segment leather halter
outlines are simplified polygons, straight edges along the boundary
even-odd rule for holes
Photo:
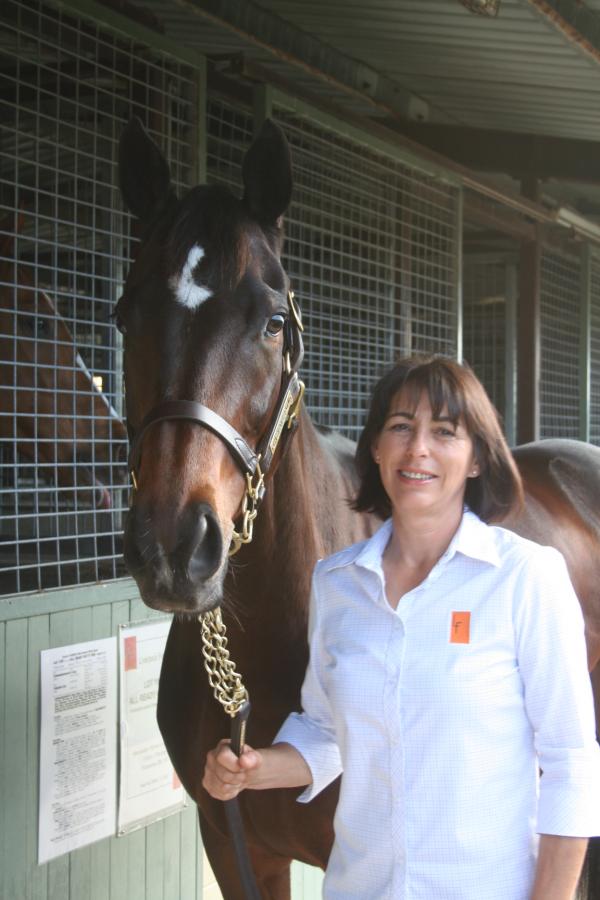
[[[252,449],[239,432],[222,417],[211,409],[195,401],[183,400],[169,400],[159,404],[148,413],[134,434],[129,425],[131,442],[128,464],[134,491],[137,490],[137,471],[141,459],[143,438],[151,427],[164,421],[188,421],[210,430],[224,442],[243,475],[247,476],[248,486],[247,495],[252,491],[252,479],[258,475],[260,479],[255,487],[255,495],[251,496],[254,510],[264,495],[263,480],[270,468],[285,426],[291,431],[296,425],[298,412],[304,391],[304,385],[297,375],[304,355],[301,316],[291,291],[287,295],[290,311],[284,325],[283,370],[279,397],[269,425],[256,450]]]

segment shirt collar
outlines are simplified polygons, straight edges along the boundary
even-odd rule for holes
[[[493,531],[479,517],[466,507],[461,522],[444,556],[449,559],[457,552],[475,559],[490,563],[496,567],[500,565],[500,558],[497,550]]]
[[[483,561],[495,566],[500,566],[500,559],[495,543],[493,531],[471,511],[466,506],[459,527],[442,558],[446,562],[458,553]],[[369,540],[359,546],[356,553],[345,555],[339,562],[339,566],[355,564],[376,572],[381,572],[382,556],[392,533],[392,520],[388,518]]]

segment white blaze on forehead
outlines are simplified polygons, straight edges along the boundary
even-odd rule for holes
[[[177,301],[187,308],[193,310],[197,308],[213,294],[209,289],[196,283],[193,276],[193,271],[205,255],[204,249],[198,245],[194,245],[189,252],[187,260],[178,276],[173,276],[169,281],[170,286],[174,292]]]

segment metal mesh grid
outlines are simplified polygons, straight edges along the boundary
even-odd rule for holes
[[[590,442],[600,446],[600,257],[593,255],[591,259],[591,276],[590,280],[591,290],[590,341]]]
[[[356,439],[362,426],[370,389],[377,376],[400,354],[415,351],[454,353],[456,348],[455,271],[457,255],[457,191],[314,122],[277,107],[275,115],[285,131],[292,148],[295,184],[294,201],[287,217],[286,264],[310,329],[305,368],[309,406],[319,423],[334,427]]]
[[[540,391],[540,434],[542,438],[557,437],[578,439],[579,435],[579,388],[580,294],[580,260],[555,252],[546,251],[542,254],[541,267],[541,368]]]
[[[224,99],[208,95],[207,101],[207,180],[211,183],[220,183],[229,187],[236,196],[241,196],[243,190],[241,172],[242,162],[246,151],[252,142],[253,132],[253,120],[251,112],[238,107]]]
[[[1,513],[0,592],[10,593],[110,579],[122,574],[120,555],[121,516],[125,500],[125,465],[120,346],[109,316],[119,293],[131,248],[130,220],[123,212],[116,188],[116,145],[123,125],[135,112],[174,162],[175,180],[187,181],[195,84],[185,69],[131,42],[36,0],[5,0],[0,15],[3,32],[0,74],[3,129],[0,164],[0,341],[1,345],[0,414]]]
[[[506,315],[506,261],[467,256],[463,265],[463,356],[472,367],[484,386],[490,398],[501,416],[505,416],[505,375],[506,341],[505,337]]]
[[[275,113],[293,149],[294,199],[286,219],[284,262],[303,311],[308,337],[303,372],[307,385],[307,405],[316,421],[356,438],[361,428],[371,386],[384,368],[399,354],[414,351],[455,353],[456,337],[454,285],[457,250],[455,190],[413,172],[400,165],[307,120],[300,121],[279,108]],[[223,182],[239,193],[241,189],[241,161],[252,136],[252,113],[213,95],[208,101],[208,179]]]

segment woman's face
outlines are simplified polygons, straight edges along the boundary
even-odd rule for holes
[[[408,393],[401,391],[392,400],[382,429],[372,446],[373,459],[379,466],[381,481],[395,511],[405,515],[410,512],[440,515],[457,515],[462,509],[467,478],[479,475],[479,467],[475,459],[473,442],[462,420],[455,425],[443,410],[437,419],[433,417],[431,406],[426,392],[422,393],[415,409]]]

